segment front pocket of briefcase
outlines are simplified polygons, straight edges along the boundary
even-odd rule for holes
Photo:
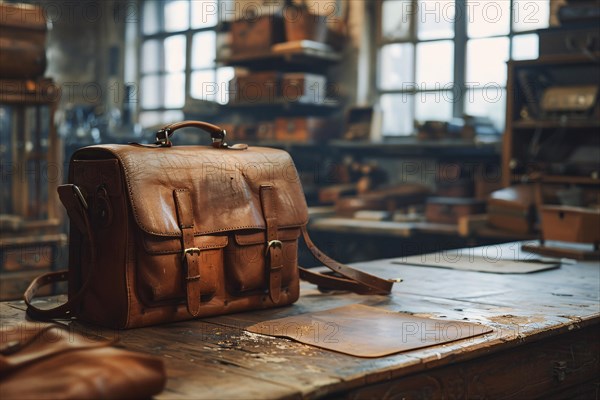
[[[136,276],[138,293],[142,301],[148,305],[161,304],[174,301],[183,302],[186,296],[186,277],[187,271],[179,238],[151,236],[143,233],[142,245],[138,246]],[[223,268],[224,262],[223,249],[227,244],[228,240],[227,236],[198,236],[193,239],[196,247],[201,251],[193,256],[199,257],[200,277],[197,283],[200,285],[201,301],[208,301],[215,295],[223,279]]]
[[[267,246],[265,230],[232,234],[228,244],[225,248],[224,254],[226,283],[228,291],[233,294],[238,294],[259,291],[266,291],[268,287],[268,280],[269,268],[266,251]],[[283,267],[282,272],[282,288],[288,287],[297,277],[297,264],[298,240],[300,233],[300,228],[279,229],[278,238],[282,244]]]

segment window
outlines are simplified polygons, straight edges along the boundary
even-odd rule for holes
[[[501,132],[504,127],[504,120],[506,96],[506,61],[538,58],[538,39],[533,30],[549,26],[549,0],[379,0],[379,26],[376,92],[383,112],[383,134],[387,136],[411,135],[414,129],[414,121],[437,120],[447,121],[465,114],[489,117]]]
[[[215,0],[147,0],[142,2],[142,17],[139,25],[141,41],[139,60],[139,75],[140,121],[143,126],[150,126],[183,119],[182,110],[187,98],[223,103],[228,102],[226,84],[233,76],[233,69],[228,67],[219,67],[216,63],[218,48],[221,38],[217,30],[220,15],[224,15],[221,8],[226,6],[227,2]]]

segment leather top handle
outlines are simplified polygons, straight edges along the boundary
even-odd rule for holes
[[[193,121],[184,121],[171,124],[160,129],[156,134],[156,145],[163,147],[171,147],[172,143],[170,139],[176,130],[187,127],[194,127],[210,133],[212,140],[212,146],[216,148],[226,148],[227,144],[225,143],[226,131],[218,126],[206,122],[198,121]]]

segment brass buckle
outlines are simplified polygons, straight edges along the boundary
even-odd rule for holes
[[[265,254],[268,254],[271,248],[274,247],[282,248],[282,242],[278,240],[272,240],[268,242],[266,249]]]
[[[183,259],[185,259],[185,256],[189,253],[195,253],[200,254],[200,248],[194,247],[192,248],[187,248],[183,251],[182,256]]]

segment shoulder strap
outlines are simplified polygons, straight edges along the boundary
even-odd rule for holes
[[[306,227],[302,227],[302,234],[307,247],[315,258],[341,277],[330,274],[324,274],[310,271],[309,269],[299,267],[300,277],[304,280],[317,285],[326,289],[341,290],[351,291],[360,294],[376,294],[387,295],[391,293],[392,285],[399,280],[389,280],[380,278],[355,269],[335,261],[319,250],[309,237]]]
[[[94,265],[91,265],[88,275],[78,291],[73,295],[64,303],[54,308],[48,309],[41,309],[33,305],[32,302],[39,289],[45,286],[68,280],[68,271],[64,270],[46,273],[35,278],[26,290],[23,296],[23,299],[27,307],[26,313],[34,319],[43,320],[62,318],[70,318],[73,311],[80,303],[93,275]],[[93,237],[93,232],[87,212],[87,204],[81,192],[77,186],[70,184],[66,184],[58,186],[58,193],[60,199],[67,211],[69,218],[72,223],[86,238],[90,244],[90,258],[94,264],[96,252]]]

